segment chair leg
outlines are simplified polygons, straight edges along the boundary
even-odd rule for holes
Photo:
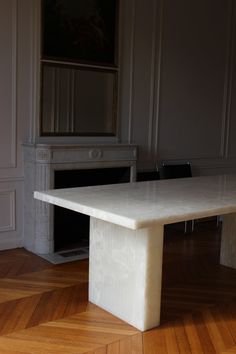
[[[187,233],[188,231],[188,221],[185,221],[184,228],[184,233]],[[195,231],[194,230],[195,222],[195,220],[191,220],[191,232]]]
[[[184,229],[184,233],[187,233],[188,226],[188,222],[186,220],[185,222]]]
[[[191,232],[193,232],[194,231],[195,221],[196,220],[192,220],[191,223]]]

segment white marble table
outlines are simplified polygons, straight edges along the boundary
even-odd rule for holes
[[[163,235],[164,225],[176,222],[217,215],[223,215],[223,222],[220,263],[230,267],[236,268],[236,175],[221,175],[223,176],[201,177],[121,184],[91,187],[63,189],[39,192],[33,193],[36,199],[76,211],[90,216],[90,248],[89,271],[89,300],[99,306],[141,330],[146,330],[158,326],[160,321],[160,311],[162,272]]]

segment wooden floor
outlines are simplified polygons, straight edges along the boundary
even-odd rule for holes
[[[97,354],[174,354],[191,353],[196,354],[207,353],[236,354],[236,271],[219,265],[220,230],[216,228],[215,223],[200,223],[195,229],[194,233],[184,235],[182,226],[175,225],[167,228],[165,233],[161,327],[142,333],[87,301],[88,273],[88,261],[79,261],[56,266],[22,249],[0,252],[0,354],[30,354],[78,353]]]

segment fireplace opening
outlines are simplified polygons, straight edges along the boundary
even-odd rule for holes
[[[60,207],[54,206],[54,252],[60,252],[62,256],[64,251],[70,251],[67,253],[65,252],[65,258],[74,249],[78,250],[89,247],[89,216]],[[54,189],[91,186],[100,185],[122,183],[130,182],[130,167],[113,167],[111,168],[81,169],[77,170],[65,170],[55,171],[54,178]]]

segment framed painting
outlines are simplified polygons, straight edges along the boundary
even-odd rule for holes
[[[118,19],[118,0],[42,0],[42,59],[82,63],[94,65],[111,66],[117,65]]]

